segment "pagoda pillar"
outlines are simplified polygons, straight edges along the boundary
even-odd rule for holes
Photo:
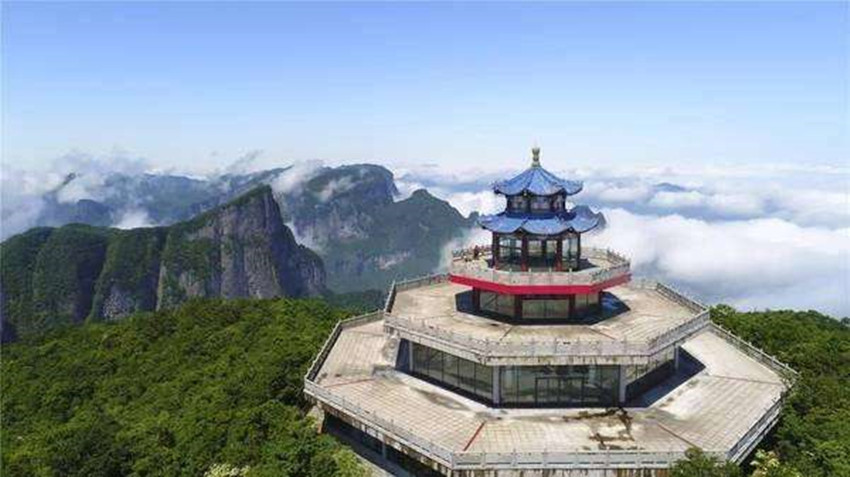
[[[521,245],[521,267],[522,271],[528,271],[528,237],[525,235],[523,235]]]
[[[556,247],[555,268],[558,272],[563,270],[563,262],[562,258],[563,254],[563,238],[559,237],[556,241]]]
[[[580,269],[581,253],[581,234],[577,234],[577,243],[576,264],[576,270]]]
[[[545,239],[540,241],[541,245],[541,255],[542,263],[548,267],[549,266],[547,262],[547,250],[548,240],[545,240]]]
[[[522,319],[523,315],[522,311],[523,301],[522,295],[514,295],[514,318],[518,320]]]
[[[493,260],[493,269],[498,267],[500,248],[500,238],[498,234],[494,233],[492,235],[491,255]]]

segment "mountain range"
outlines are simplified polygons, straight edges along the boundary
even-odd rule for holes
[[[302,297],[326,293],[325,272],[320,258],[312,251],[296,242],[292,233],[284,224],[270,187],[262,186],[236,199],[189,220],[166,226],[124,230],[73,223],[56,228],[39,227],[10,238],[0,246],[0,277],[2,281],[2,332],[4,341],[34,335],[58,326],[86,321],[115,320],[138,311],[150,311],[172,307],[194,297],[244,297],[267,298],[283,296]]]
[[[81,177],[70,174],[60,187],[45,195],[38,226],[0,243],[0,295],[3,341],[34,335],[59,325],[119,318],[133,313],[172,307],[192,297],[260,297],[325,295],[383,289],[394,280],[436,271],[447,246],[468,233],[476,217],[463,217],[457,210],[421,189],[400,201],[391,171],[373,164],[335,167],[285,168],[205,179],[168,175],[111,175],[86,194],[90,196],[68,201],[68,192]],[[122,230],[110,227],[128,210],[138,211],[159,225]]]

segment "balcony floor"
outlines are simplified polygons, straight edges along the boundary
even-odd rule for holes
[[[684,343],[683,348],[706,367],[655,401],[648,407],[615,409],[494,409],[397,371],[392,368],[399,340],[383,332],[383,319],[344,329],[315,378],[317,385],[336,399],[342,399],[359,407],[367,422],[385,421],[452,453],[468,453],[603,452],[609,450],[630,450],[642,452],[681,452],[694,445],[709,451],[728,452],[780,397],[785,387],[778,374],[741,351],[712,329],[704,329]]]
[[[611,288],[603,300],[603,312],[601,316],[585,320],[576,324],[551,324],[539,325],[515,324],[471,314],[458,308],[458,300],[472,288],[462,285],[447,282],[398,292],[391,311],[393,315],[416,320],[428,326],[480,339],[504,343],[517,342],[562,340],[567,341],[635,341],[653,338],[693,318],[696,313],[684,306],[667,298],[657,291],[628,284]]]

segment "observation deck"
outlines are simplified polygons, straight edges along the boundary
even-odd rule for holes
[[[384,320],[386,329],[405,339],[486,365],[529,365],[646,364],[707,326],[710,322],[708,309],[658,282],[642,280],[613,288],[603,297],[601,314],[576,323],[538,325],[506,322],[473,314],[467,302],[470,288],[450,281],[443,275],[397,284],[391,294]]]
[[[491,247],[486,246],[454,251],[449,270],[449,274],[452,282],[499,293],[536,295],[545,294],[585,294],[594,293],[628,282],[631,276],[629,260],[611,250],[586,247],[582,249],[582,255],[577,268],[562,270],[558,270],[553,266],[544,262],[530,263],[524,272],[521,265],[502,261],[494,266]]]
[[[684,456],[686,450],[696,445],[710,455],[740,463],[777,420],[793,370],[713,324],[705,327],[682,343],[682,348],[704,367],[682,382],[667,383],[654,390],[655,399],[649,403],[617,409],[495,409],[394,369],[400,341],[397,336],[383,332],[388,315],[382,311],[340,323],[332,334],[305,378],[305,391],[325,411],[379,441],[447,475],[470,476],[501,469],[509,472],[555,470],[569,476],[637,469],[665,469]]]

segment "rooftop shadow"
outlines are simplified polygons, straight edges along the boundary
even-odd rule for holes
[[[679,367],[671,374],[641,394],[626,402],[625,407],[648,407],[666,396],[700,372],[706,367],[683,349],[679,347]]]
[[[549,325],[592,325],[612,318],[631,310],[626,304],[614,295],[608,292],[603,292],[601,302],[601,312],[563,319],[519,319],[483,310],[474,311],[471,289],[455,294],[455,301],[456,310],[469,315],[477,316],[512,325],[544,326]]]

